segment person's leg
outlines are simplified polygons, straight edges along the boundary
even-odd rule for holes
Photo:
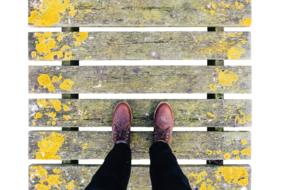
[[[113,113],[112,128],[112,134],[114,143],[114,147],[107,156],[103,164],[96,173],[93,177],[90,183],[85,190],[126,190],[127,188],[131,170],[131,152],[129,144],[130,142],[130,130],[132,118],[132,114],[130,106],[126,102],[122,102],[117,104],[115,108]]]
[[[150,169],[150,173],[152,185],[152,190],[191,190],[187,177],[183,173],[169,145],[171,141],[172,137],[172,132],[174,125],[174,115],[172,110],[169,104],[165,102],[161,102],[157,107],[154,114],[154,128],[153,143],[150,149],[150,158],[151,162]]]
[[[131,151],[129,145],[125,143],[118,143],[120,144],[115,144],[113,148],[109,153],[105,159],[105,160],[102,166],[101,166],[93,177],[91,182],[90,183],[86,188],[86,190],[126,190],[131,170]]]
[[[156,142],[154,143],[153,143],[150,149],[150,157],[151,163],[150,168],[150,172],[152,184],[152,189],[155,190],[191,190],[187,177],[184,175],[176,159],[176,158],[172,152],[170,147],[167,143],[163,142]]]

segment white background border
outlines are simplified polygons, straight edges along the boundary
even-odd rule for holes
[[[251,96],[253,99],[253,121],[252,134],[253,152],[251,164],[252,166],[252,190],[275,189],[284,189],[285,153],[285,63],[284,59],[285,51],[285,24],[284,20],[285,16],[285,1],[279,0],[263,1],[265,0],[253,1],[253,26],[249,29],[235,28],[226,30],[248,30],[252,31],[252,60],[246,62],[253,65],[253,93]],[[6,0],[1,2],[0,7],[1,20],[0,51],[1,58],[0,75],[0,87],[1,91],[0,106],[0,116],[1,120],[0,125],[0,140],[1,178],[0,189],[11,190],[17,190],[28,189],[28,129],[28,98],[33,96],[28,96],[28,65],[37,64],[28,61],[27,38],[27,31],[37,31],[40,29],[27,27],[27,0]],[[191,28],[191,30],[205,30],[205,28]],[[50,29],[43,29],[39,31],[50,31]],[[156,29],[144,29],[148,31]],[[53,31],[58,31],[61,29],[57,29]],[[86,31],[91,29],[86,28]]]

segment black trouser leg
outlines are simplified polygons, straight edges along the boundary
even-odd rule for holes
[[[103,164],[96,173],[93,177],[92,180],[85,190],[126,190],[127,188],[131,170],[131,151],[129,145],[124,143],[118,143],[120,144],[115,144],[114,147],[109,153],[105,159],[104,163]]]
[[[172,152],[171,149],[167,143],[161,142],[155,142],[150,148],[150,161],[151,159],[150,172],[152,185],[152,189],[155,190],[191,190],[187,177],[184,175],[178,163],[176,158]]]

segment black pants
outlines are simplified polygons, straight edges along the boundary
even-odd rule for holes
[[[150,173],[152,185],[152,190],[191,190],[187,177],[183,173],[177,162],[176,158],[172,152],[168,144],[162,142],[158,142],[153,144],[150,148],[150,158],[151,162],[150,167]],[[103,164],[96,173],[93,177],[92,180],[85,190],[126,190],[127,188],[131,170],[131,151],[129,145],[122,143],[118,143],[114,147],[107,156]]]

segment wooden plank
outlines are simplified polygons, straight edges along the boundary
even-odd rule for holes
[[[250,32],[53,32],[38,33],[29,33],[29,55],[31,60],[149,60],[153,59],[170,60],[210,59],[250,59]]]
[[[60,160],[101,159],[105,158],[106,155],[113,145],[110,131],[105,132],[85,131],[76,132],[64,131],[32,131],[29,135],[29,159],[40,159],[47,160],[51,159]],[[234,159],[249,159],[251,154],[250,143],[250,132],[201,132],[185,131],[183,132],[174,132],[173,139],[172,148],[178,158],[183,159],[200,159],[211,160]],[[148,152],[150,146],[152,142],[152,132],[132,132],[131,137],[131,148],[133,152],[132,159],[143,159],[149,157]]]
[[[31,93],[91,93],[250,93],[251,89],[251,67],[247,66],[236,66],[232,67],[228,66],[223,67],[189,66],[79,66],[67,66],[63,67],[59,66],[30,66],[29,89]]]
[[[83,127],[88,127],[111,126],[112,120],[112,111],[115,105],[120,101],[126,101],[131,105],[133,113],[133,119],[132,126],[152,126],[154,109],[160,101],[166,101],[170,103],[173,109],[175,117],[175,127],[226,127],[247,126],[251,125],[251,100],[185,100],[104,100],[89,99],[75,100],[53,99],[31,99],[29,102],[29,116],[30,126],[46,126]]]
[[[251,22],[251,0],[241,0],[237,1],[229,0],[158,0],[114,0],[110,1],[102,0],[70,0],[66,1],[56,0],[29,0],[29,24],[36,26],[65,26],[69,27],[86,26],[249,26]]]
[[[250,166],[246,165],[209,166],[197,165],[185,165],[180,167],[188,178],[190,185],[193,190],[195,189],[228,190],[241,190],[245,189],[250,190],[251,172]],[[99,166],[95,165],[64,166],[62,165],[31,165],[29,168],[29,190],[37,190],[43,187],[42,189],[49,189],[58,188],[64,190],[70,189],[75,190],[82,190],[88,185],[96,171],[98,170]],[[132,166],[128,189],[137,190],[151,190],[151,185],[148,166]],[[53,181],[54,178],[59,179],[58,181]]]

